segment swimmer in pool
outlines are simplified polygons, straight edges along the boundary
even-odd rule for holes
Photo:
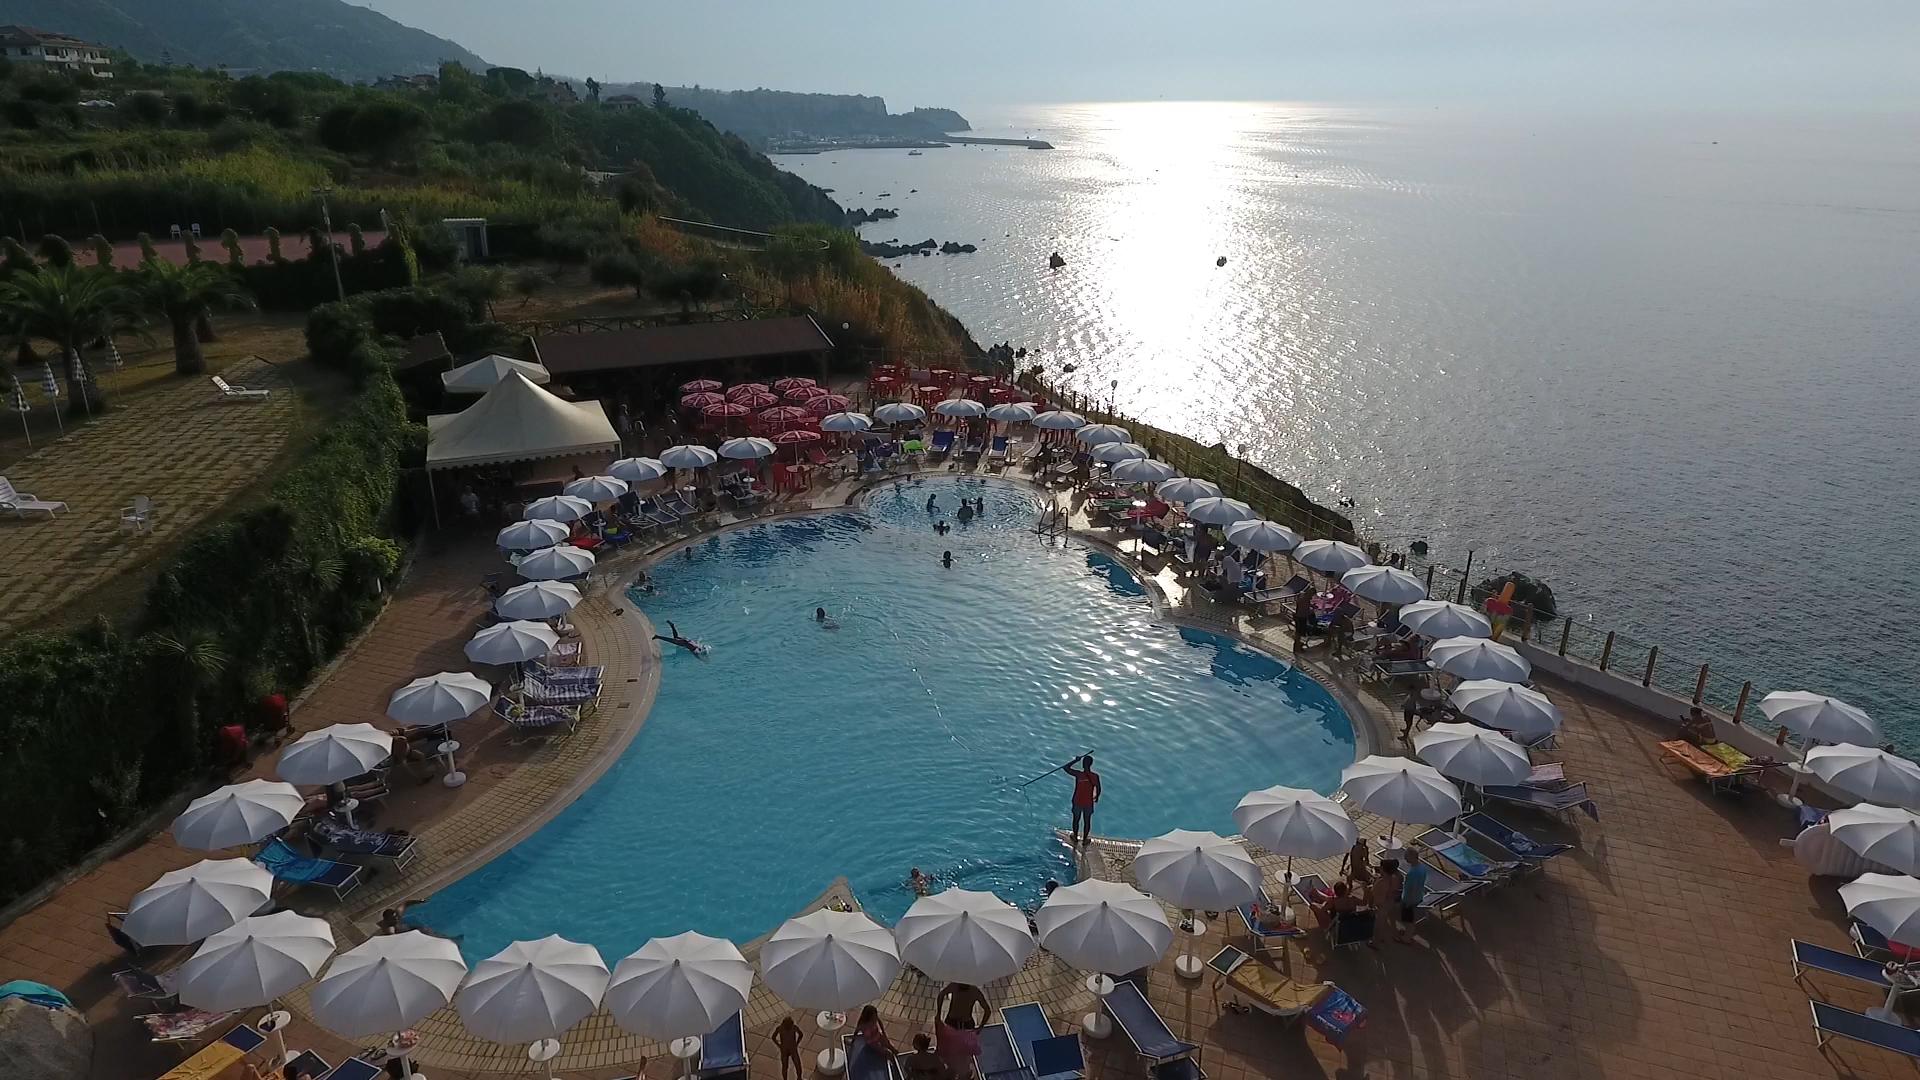
[[[929,495],[925,508],[926,512],[930,514],[935,512],[936,506],[937,495]]]
[[[654,639],[666,642],[683,648],[696,655],[702,655],[706,650],[704,646],[682,636],[673,622],[669,621],[667,625],[670,631],[670,636],[666,636],[655,634]]]
[[[822,629],[829,630],[836,630],[840,627],[836,620],[829,619],[824,608],[817,607],[814,616],[816,622]]]
[[[934,528],[937,534],[944,535],[951,531],[951,526],[947,521],[941,520],[935,524]]]
[[[943,552],[942,565],[946,568],[950,568],[953,564],[953,558],[950,550]]]
[[[974,511],[970,502],[963,501],[956,515],[959,522],[964,523],[970,522],[974,516]]]

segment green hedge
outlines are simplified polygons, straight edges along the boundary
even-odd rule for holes
[[[124,631],[100,623],[70,634],[25,634],[0,647],[0,904],[36,886],[203,774],[210,762],[215,729],[237,721],[254,728],[268,718],[259,703],[269,693],[293,694],[366,623],[378,608],[380,591],[397,569],[402,551],[389,526],[405,453],[416,443],[394,380],[376,369],[353,404],[273,487],[268,502],[215,523],[197,534],[158,576],[139,614]]]

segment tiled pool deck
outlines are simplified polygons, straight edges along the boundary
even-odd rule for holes
[[[1787,814],[1764,799],[1727,800],[1663,769],[1655,746],[1667,723],[1579,689],[1547,684],[1568,717],[1557,757],[1600,801],[1603,821],[1570,826],[1522,815],[1511,820],[1580,845],[1543,872],[1473,898],[1449,925],[1427,924],[1416,944],[1328,953],[1316,943],[1289,955],[1295,978],[1332,979],[1366,1005],[1371,1019],[1344,1049],[1267,1017],[1224,1012],[1210,981],[1182,981],[1172,969],[1185,937],[1153,971],[1149,996],[1176,1033],[1202,1046],[1201,1065],[1217,1080],[1248,1077],[1763,1078],[1914,1076],[1914,1066],[1896,1055],[1851,1043],[1815,1051],[1804,989],[1790,977],[1788,938],[1845,947],[1844,916],[1832,881],[1811,879],[1776,842],[1792,827]],[[512,746],[503,732],[463,731],[463,766],[474,779],[456,792],[432,782],[396,790],[379,824],[418,832],[425,855],[403,875],[379,875],[341,906],[294,897],[301,908],[331,919],[343,950],[362,940],[373,916],[392,898],[421,895],[536,827],[593,779],[643,721],[657,677],[643,628],[616,591],[591,598],[576,616],[592,661],[610,666],[601,709],[567,741]],[[95,1078],[151,1077],[164,1072],[180,1055],[145,1042],[109,977],[126,963],[101,932],[102,919],[161,873],[202,857],[174,846],[165,831],[81,875],[0,931],[0,979],[28,977],[67,988],[96,1030]],[[469,537],[425,553],[376,626],[294,712],[297,730],[379,718],[390,690],[420,673],[467,667],[459,651],[485,605],[476,580],[498,562],[488,538]],[[423,1022],[416,1064],[435,1080],[534,1073],[521,1047],[500,1047],[467,1037],[449,1011]],[[559,1073],[587,1080],[629,1074],[646,1055],[657,1080],[676,1075],[676,1062],[614,1026],[603,1011],[567,1033]],[[1090,1002],[1077,973],[1042,953],[1021,974],[986,989],[996,1004],[1038,999],[1060,1029],[1073,1029]],[[1304,662],[1387,747],[1399,718],[1316,650]],[[880,1003],[898,1042],[928,1024],[935,987],[909,972]],[[755,1075],[773,1077],[779,1068],[768,1035],[786,1007],[758,987],[746,1017]],[[1172,591],[1169,615],[1250,634],[1286,655],[1292,648],[1284,629],[1235,623]],[[1087,1042],[1094,1076],[1145,1072],[1122,1037]],[[287,1040],[337,1062],[357,1048],[297,1018]],[[1827,978],[1811,983],[1813,996],[1861,1010],[1879,1001],[1872,990]],[[1085,862],[1091,873],[1124,875],[1128,846],[1100,844]],[[1230,919],[1214,919],[1194,950],[1205,956],[1237,938]],[[814,505],[843,505],[854,490],[844,483],[814,494]],[[163,968],[185,957],[185,950],[160,950],[148,963]],[[826,1042],[807,1023],[809,1060]],[[1297,861],[1295,871],[1332,873],[1333,866]],[[616,582],[631,555],[610,566],[606,584]],[[247,774],[270,775],[271,753]],[[298,993],[286,1002],[298,1016],[306,1002]],[[1277,875],[1279,860],[1257,853]]]

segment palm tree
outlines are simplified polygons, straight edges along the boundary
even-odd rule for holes
[[[140,324],[133,296],[114,273],[69,265],[39,267],[30,272],[15,274],[0,283],[0,324],[23,340],[36,337],[52,341],[59,352],[72,410],[93,411],[105,406],[105,399],[93,378],[75,380],[74,371],[82,344]]]
[[[252,298],[231,276],[225,267],[209,262],[179,265],[163,260],[148,260],[140,271],[140,296],[146,307],[164,316],[170,324],[177,372],[184,375],[196,375],[205,371],[205,361],[197,326],[213,305],[241,308],[254,306]]]

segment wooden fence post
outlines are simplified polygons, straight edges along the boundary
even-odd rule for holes
[[[1472,569],[1475,552],[1470,548],[1468,555],[1465,568],[1462,573],[1461,580],[1457,590],[1456,603],[1465,604],[1467,589]]]
[[[1599,670],[1606,672],[1615,639],[1615,631],[1609,631],[1606,636],[1598,663]]]
[[[1435,564],[1430,563],[1427,569],[1426,578],[1426,586],[1428,597],[1432,596],[1435,571]]]
[[[1642,682],[1643,687],[1651,687],[1658,654],[1658,645],[1650,647]]]
[[[1562,657],[1566,655],[1568,650],[1572,623],[1571,618],[1563,618],[1563,630],[1558,649],[1558,655]]]
[[[1741,724],[1751,689],[1751,681],[1745,681],[1741,688],[1732,718],[1732,722],[1736,725]]]
[[[1697,706],[1702,704],[1704,699],[1704,693],[1709,677],[1709,664],[1702,663],[1697,678],[1692,703]]]

